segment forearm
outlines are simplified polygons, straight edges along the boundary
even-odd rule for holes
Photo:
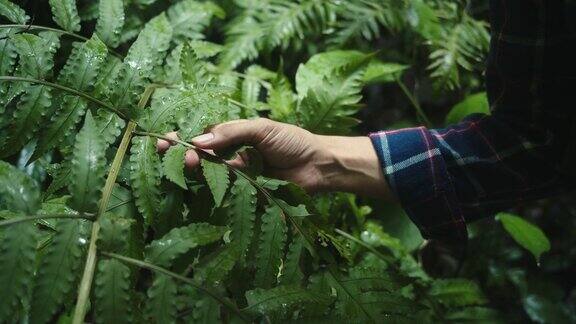
[[[394,199],[381,168],[377,155],[371,142],[368,137],[356,137],[324,136],[318,135],[318,139],[321,144],[322,150],[316,160],[315,166],[322,175],[321,185],[319,186],[322,191],[337,191],[350,192],[368,196],[373,196],[392,201]]]

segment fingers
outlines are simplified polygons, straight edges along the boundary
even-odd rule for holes
[[[186,151],[184,159],[185,159],[185,167],[189,169],[193,169],[197,167],[200,163],[200,159],[198,154],[193,150],[190,150]]]
[[[173,144],[163,139],[158,139],[156,144],[158,152],[163,153]],[[168,138],[172,139],[177,140],[178,138],[177,132],[171,132],[164,135]]]
[[[221,150],[234,145],[241,144],[253,144],[255,145],[262,141],[270,132],[273,127],[273,122],[266,119],[247,120],[241,120],[220,124],[212,128],[209,133],[203,134],[192,139],[193,144],[201,148],[217,150]]]

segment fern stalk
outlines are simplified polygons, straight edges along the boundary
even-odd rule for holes
[[[23,82],[30,83],[39,84],[67,92],[72,94],[83,98],[94,103],[111,112],[117,115],[121,118],[127,121],[131,121],[126,115],[121,112],[111,105],[104,102],[81,91],[65,86],[59,84],[37,79],[21,77],[7,76],[0,76],[0,81],[17,82]]]
[[[26,216],[13,218],[2,221],[0,221],[0,227],[11,225],[24,222],[31,221],[47,219],[77,219],[94,220],[94,216],[90,214],[87,213],[83,214],[64,214],[42,215]]]
[[[99,206],[99,210],[95,220],[92,226],[92,231],[84,271],[80,284],[76,306],[74,311],[73,324],[83,324],[86,313],[95,270],[97,255],[97,241],[100,229],[100,225],[98,218],[106,212],[108,203],[112,193],[119,172],[123,161],[132,138],[133,133],[137,126],[136,122],[131,121],[127,125],[122,139],[111,166],[103,191],[103,195]],[[144,91],[138,104],[138,109],[143,109],[149,101],[149,99],[157,86],[148,86]]]
[[[153,264],[140,260],[135,259],[121,255],[106,252],[102,252],[102,255],[112,258],[143,268],[160,273],[161,273],[188,284],[201,291],[207,294],[235,313],[246,322],[251,322],[251,319],[249,318],[236,307],[233,303],[226,299],[213,292],[207,288],[200,285],[193,280],[189,278],[185,277]]]
[[[417,99],[415,97],[408,89],[404,83],[399,79],[396,80],[401,89],[415,109],[420,121],[424,123],[426,127],[432,127],[432,124],[423,110]]]

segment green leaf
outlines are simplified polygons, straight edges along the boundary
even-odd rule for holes
[[[461,306],[482,305],[487,303],[487,300],[480,288],[475,282],[464,279],[438,279],[433,282],[431,289],[430,287],[429,295],[443,304],[450,306]]]
[[[255,188],[244,178],[238,178],[232,187],[231,192],[231,199],[230,206],[228,210],[231,218],[231,229],[232,231],[230,236],[232,244],[238,246],[239,256],[240,262],[244,262],[246,257],[246,253],[252,240],[257,198],[256,196],[257,192]]]
[[[388,63],[373,59],[368,65],[362,79],[363,83],[367,84],[370,83],[388,82],[392,82],[396,81],[409,66],[396,63]]]
[[[182,145],[177,145],[169,148],[164,157],[163,162],[163,166],[165,177],[185,190],[187,190],[186,182],[184,174],[184,158],[187,148]]]
[[[169,267],[174,259],[180,255],[195,247],[209,244],[220,240],[227,229],[226,227],[216,226],[205,223],[195,223],[188,226],[173,229],[167,234],[161,238],[150,243],[146,249],[146,261],[164,267]]]
[[[292,87],[287,78],[279,75],[272,83],[272,87],[268,92],[267,103],[271,111],[271,119],[289,122],[296,122],[291,120],[295,115],[296,101],[296,94],[292,91]]]
[[[7,0],[0,0],[0,15],[5,17],[12,22],[16,24],[26,24],[30,18],[26,14],[24,10],[17,5]]]
[[[299,285],[303,279],[304,275],[300,267],[300,259],[302,254],[303,246],[303,239],[301,235],[296,235],[293,239],[289,247],[283,267],[282,273],[279,279],[279,282],[284,285]]]
[[[278,275],[282,261],[287,232],[287,227],[285,221],[282,216],[282,211],[277,205],[267,207],[266,211],[262,217],[262,224],[259,241],[258,251],[256,255],[256,264],[255,285],[262,288],[269,288],[276,284]]]
[[[98,248],[104,251],[121,254],[126,254],[128,247],[128,241],[127,239],[130,235],[130,230],[135,221],[133,219],[117,217],[112,214],[106,214],[99,218],[101,228],[98,240]]]
[[[80,30],[80,18],[78,15],[78,13],[75,0],[49,0],[53,16],[54,21],[61,27],[66,30],[70,32],[75,32]]]
[[[206,62],[202,61],[188,44],[185,44],[182,50],[179,63],[181,64],[179,68],[181,72],[183,81],[197,86],[198,87],[202,87],[202,85],[206,84],[210,81],[210,77],[208,75],[208,71]]]
[[[147,225],[151,225],[158,210],[160,203],[160,193],[158,188],[160,184],[161,176],[161,164],[159,156],[156,151],[155,140],[149,137],[134,137],[132,143],[130,162],[130,173],[131,185],[138,209],[143,216]]]
[[[18,104],[11,120],[11,124],[8,127],[8,135],[4,142],[4,147],[0,147],[0,158],[7,157],[16,153],[32,139],[39,129],[43,119],[51,105],[51,101],[52,97],[50,88],[42,85],[29,85],[26,89]]]
[[[180,40],[199,39],[205,37],[202,33],[204,30],[210,23],[213,16],[220,18],[224,18],[226,16],[224,10],[211,1],[203,2],[192,0],[183,0],[171,6],[167,11],[168,18],[174,30],[174,38]]]
[[[482,92],[466,97],[464,100],[453,107],[446,117],[445,125],[455,124],[459,122],[467,116],[474,113],[490,114],[489,104],[488,102],[486,93]]]
[[[223,249],[218,251],[212,255],[208,256],[207,260],[203,260],[200,265],[195,268],[195,279],[202,283],[207,283],[211,285],[217,285],[228,275],[235,265],[238,258],[238,247],[234,245],[228,245]]]
[[[277,316],[281,318],[303,305],[312,304],[328,304],[329,301],[326,297],[306,289],[295,286],[281,286],[267,290],[258,288],[246,292],[246,299],[248,303],[248,307],[243,310],[254,314],[260,314],[268,316]]]
[[[61,71],[58,81],[60,84],[75,88],[80,91],[87,92],[94,86],[97,76],[105,61],[107,54],[107,48],[95,35],[91,39],[84,43],[76,43],[66,64]],[[55,100],[60,104],[55,113],[52,117],[47,129],[43,132],[33,156],[31,158],[32,161],[45,154],[46,152],[65,139],[71,137],[75,127],[87,108],[87,101],[81,97],[63,94]]]
[[[64,303],[67,296],[75,287],[75,282],[80,274],[79,270],[82,263],[83,246],[86,241],[86,229],[84,221],[76,220],[61,220],[56,223],[56,233],[52,239],[52,243],[47,247],[46,254],[42,258],[36,278],[32,296],[33,303],[31,304],[30,319],[31,323],[48,323],[59,308]]]
[[[72,195],[70,202],[70,206],[75,210],[82,212],[97,212],[98,206],[99,194],[103,186],[104,182],[106,160],[105,155],[105,144],[102,140],[97,131],[97,126],[89,111],[86,115],[84,125],[76,138],[76,142],[74,148],[71,173],[71,181],[69,185],[69,191]]]
[[[229,185],[229,174],[228,169],[225,165],[213,162],[208,161],[204,159],[201,162],[203,174],[210,189],[214,198],[215,206],[220,206],[227,190]]]
[[[104,110],[99,110],[96,120],[99,129],[99,133],[106,145],[112,145],[121,134],[122,130],[125,126],[125,121],[115,114],[111,112]]]
[[[188,44],[197,56],[198,58],[203,59],[210,58],[215,56],[220,53],[223,49],[222,45],[210,42],[203,40],[191,40]]]
[[[14,322],[12,317],[17,310],[21,308],[22,304],[29,300],[29,295],[34,273],[37,238],[37,234],[35,226],[33,222],[27,222],[13,225],[6,231],[4,231],[0,241],[0,261],[3,271],[0,271],[0,284],[2,288],[0,292],[0,322],[5,323],[9,323]]]
[[[96,32],[103,42],[112,47],[118,46],[120,38],[120,34],[123,26],[125,17],[124,8],[124,0],[100,0],[98,9],[99,15],[96,27]]]
[[[0,75],[6,76],[7,75],[11,75],[14,69],[17,57],[17,53],[14,45],[12,41],[7,37],[10,33],[10,29],[0,30]],[[6,96],[10,86],[10,83],[6,82],[2,82],[0,85],[0,116],[4,113],[5,106],[8,102]],[[0,117],[0,122],[0,126],[2,123],[2,117]]]
[[[49,45],[50,39],[31,34],[22,33],[12,36],[12,41],[19,56],[19,69],[23,75],[38,79],[44,79],[49,73],[54,65],[52,49]]]
[[[109,98],[111,94],[115,89],[117,79],[123,66],[122,61],[115,56],[109,55],[105,63],[101,69],[99,74],[96,79],[97,79],[96,83],[94,86],[94,96],[101,99],[105,98]]]
[[[519,245],[528,250],[535,258],[538,264],[540,261],[540,256],[544,253],[550,250],[550,241],[542,230],[529,222],[518,216],[506,213],[499,213],[496,217],[503,225],[505,229]]]
[[[146,309],[146,316],[147,322],[167,324],[176,322],[176,314],[177,310],[176,305],[177,285],[171,277],[163,274],[156,274],[152,286],[148,289]]]
[[[31,215],[35,214],[40,207],[40,190],[34,180],[26,174],[15,167],[4,161],[0,161],[0,208],[11,210],[17,212],[22,212]]]
[[[115,259],[106,259],[98,261],[98,269],[95,280],[95,288],[94,292],[95,300],[95,317],[96,323],[103,324],[123,324],[132,322],[131,299],[129,292],[130,286],[129,280],[130,274],[130,270],[126,265]]]

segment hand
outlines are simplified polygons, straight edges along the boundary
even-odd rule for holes
[[[345,191],[391,199],[389,190],[373,147],[368,137],[344,137],[316,135],[296,126],[261,118],[253,120],[239,120],[220,124],[210,129],[209,132],[192,139],[192,144],[203,149],[219,151],[235,145],[246,144],[254,146],[262,156],[264,164],[264,172],[266,176],[294,182],[309,192],[332,191]],[[201,160],[195,150],[188,150],[185,157],[185,165],[189,168],[196,168]],[[241,153],[237,158],[228,162],[233,166],[241,168],[249,164],[248,157]],[[164,151],[170,147],[169,141],[159,140],[157,144],[159,151]],[[167,137],[176,139],[176,133],[168,133]]]

